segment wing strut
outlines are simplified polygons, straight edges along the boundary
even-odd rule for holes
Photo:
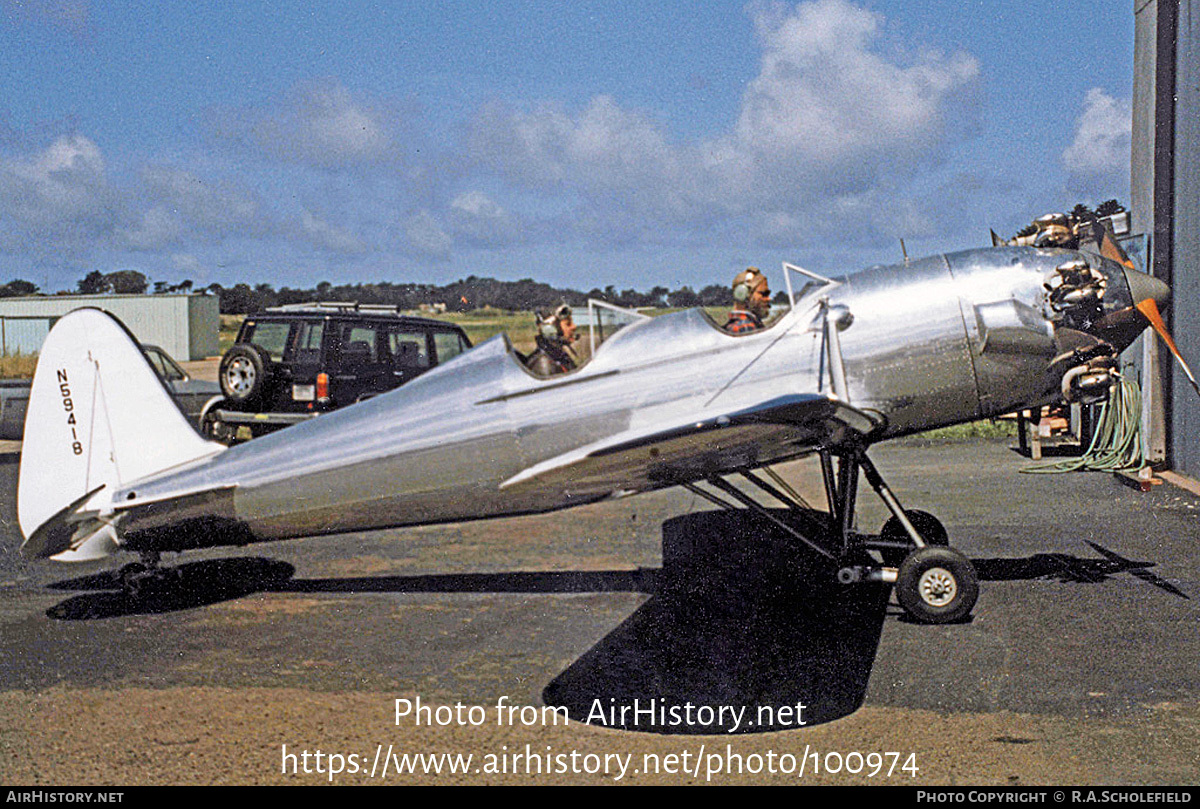
[[[769,508],[719,475],[713,474],[705,478],[705,483],[765,519],[825,558],[833,560],[844,559],[854,547],[866,547],[881,551],[906,552],[931,544],[914,524],[863,448],[854,448],[837,456],[837,464],[831,451],[822,451],[820,455],[829,510],[828,517],[815,510],[768,466],[760,468],[776,485],[765,480],[748,467],[737,470],[737,475],[789,508],[786,514]],[[853,529],[860,469],[863,476],[888,509],[898,526],[899,532],[891,537],[871,537],[860,534]],[[681,487],[722,508],[738,511],[739,506],[692,482],[682,482]],[[827,538],[834,541],[822,546],[815,538]],[[884,573],[885,580],[894,581],[894,573]]]
[[[829,508],[829,513],[815,511],[767,466],[760,467],[773,484],[747,466],[732,470],[752,486],[787,506],[787,510],[770,508],[719,474],[710,474],[703,479],[711,491],[690,480],[678,483],[685,489],[727,510],[752,512],[838,567],[837,580],[844,584],[875,582],[893,584],[899,605],[916,620],[928,623],[947,623],[960,620],[972,610],[978,596],[978,576],[970,559],[950,546],[945,527],[932,515],[918,510],[906,511],[884,480],[860,443],[819,452]],[[892,515],[878,534],[865,534],[853,529],[860,471]]]
[[[712,475],[705,480],[711,486],[725,493],[825,558],[836,561],[836,556],[828,550],[806,537],[801,531],[731,484],[720,476]],[[755,476],[748,470],[743,470],[739,473],[752,483],[762,488],[791,509],[793,520],[806,524],[805,527],[819,535],[826,533],[828,528],[796,507],[793,501],[781,492]],[[726,509],[735,510],[737,507],[702,489],[694,483],[682,483],[684,488]]]

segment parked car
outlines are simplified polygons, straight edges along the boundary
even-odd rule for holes
[[[142,350],[147,359],[172,392],[180,408],[190,421],[198,425],[206,404],[220,396],[221,390],[217,383],[193,378],[161,347],[154,345],[141,345]],[[0,380],[0,439],[22,439],[31,385],[31,379]]]
[[[218,376],[224,399],[211,403],[202,415],[202,433],[226,443],[285,427],[395,388],[472,347],[463,329],[448,322],[403,315],[392,307],[323,303],[281,306],[245,318],[233,346],[222,357]]]

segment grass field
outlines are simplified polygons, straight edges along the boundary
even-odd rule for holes
[[[464,313],[449,313],[433,315],[435,319],[448,321],[460,326],[464,329],[474,346],[502,332],[506,334],[519,352],[528,353],[534,350],[535,316],[532,311],[510,311],[488,308],[483,308]]]
[[[918,439],[934,442],[950,442],[965,441],[980,438],[998,439],[1003,438],[1013,438],[1018,436],[1016,419],[985,419],[980,421],[970,422],[932,430],[918,435]]]
[[[11,379],[32,378],[36,368],[37,354],[18,354],[10,356],[0,356],[0,378]]]

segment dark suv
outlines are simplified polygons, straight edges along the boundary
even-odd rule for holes
[[[239,427],[248,428],[249,438],[391,390],[470,348],[469,340],[461,328],[442,321],[401,315],[392,307],[323,303],[275,307],[245,318],[234,344],[222,357],[218,376],[224,398],[210,402],[201,418],[204,433],[227,443],[239,437]]]

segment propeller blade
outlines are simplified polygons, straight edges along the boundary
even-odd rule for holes
[[[1162,339],[1183,369],[1196,393],[1200,397],[1200,386],[1188,365],[1182,356],[1169,333],[1153,298],[1147,298],[1136,304],[1136,308],[1146,317],[1155,331]]]
[[[1097,221],[1093,223],[1093,236],[1099,248],[1100,255],[1116,261],[1129,269],[1136,269],[1133,262],[1113,237],[1109,229]]]

